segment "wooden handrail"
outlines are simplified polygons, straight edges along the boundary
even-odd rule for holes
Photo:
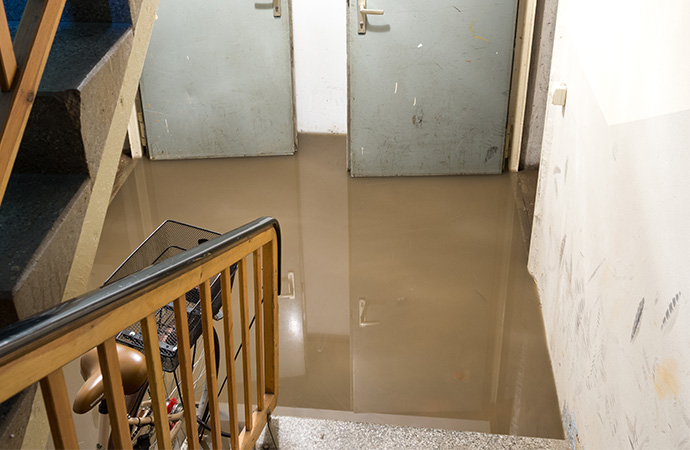
[[[4,92],[0,93],[0,122],[2,126],[0,133],[0,203],[2,202],[28,119],[53,42],[66,0],[28,0],[24,10],[13,44],[10,40],[7,18],[3,5],[0,20],[0,86]]]
[[[187,350],[189,344],[188,327],[181,326],[186,318],[185,294],[196,287],[200,288],[202,321],[209,392],[216,392],[215,365],[212,332],[212,309],[209,283],[217,274],[221,274],[226,352],[232,353],[232,317],[230,302],[230,267],[236,263],[240,265],[240,286],[246,306],[247,281],[246,274],[248,256],[253,255],[255,259],[254,283],[261,283],[253,292],[260,292],[262,308],[257,311],[263,318],[263,328],[255,321],[256,333],[261,334],[264,378],[257,383],[262,400],[255,409],[247,410],[247,426],[237,432],[237,400],[233,358],[227,358],[229,379],[228,394],[231,403],[232,449],[249,449],[253,447],[277,402],[278,386],[278,312],[277,300],[279,289],[280,231],[276,219],[262,218],[91,293],[66,302],[40,314],[0,330],[0,403],[37,381],[41,381],[47,409],[60,419],[51,420],[51,430],[57,448],[74,447],[72,416],[63,414],[70,402],[65,395],[62,367],[97,345],[115,445],[119,448],[131,448],[121,377],[114,338],[117,333],[140,320],[142,327],[154,418],[159,447],[169,448],[170,437],[168,431],[165,397],[162,393],[162,372],[154,314],[159,309],[173,301],[179,321],[176,329],[180,346],[180,363],[183,385],[181,390],[190,448],[199,448],[193,444],[196,429],[191,372],[191,359]],[[221,448],[218,398],[209,395],[213,448]],[[245,361],[249,361],[249,333],[242,332],[242,344]],[[252,393],[251,379],[245,378],[245,398]]]
[[[12,42],[9,26],[4,6],[4,2],[0,2],[0,85],[0,89],[4,92],[10,92],[17,69],[17,63]]]

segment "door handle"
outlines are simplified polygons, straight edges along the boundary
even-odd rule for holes
[[[273,0],[273,16],[276,17],[281,17],[281,0]]]
[[[366,0],[358,0],[358,34],[366,34],[366,26],[367,20],[366,15],[383,15],[385,11],[378,9],[367,9],[366,4]]]

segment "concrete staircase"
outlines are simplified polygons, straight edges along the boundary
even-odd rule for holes
[[[158,0],[68,0],[48,60],[0,210],[0,322],[3,326],[41,311],[85,290],[113,185],[157,7]],[[26,424],[28,411],[25,403],[33,401],[33,395],[24,395],[23,400],[10,405],[0,405],[0,448],[12,448],[21,443],[22,424]],[[4,0],[11,33],[16,30],[27,0]]]
[[[366,423],[283,416],[273,416],[270,426],[274,437],[265,429],[256,444],[256,449],[307,450],[392,450],[413,449],[417,450],[440,449],[495,450],[503,449],[538,450],[569,450],[570,446],[566,441],[560,440],[500,435],[472,432],[467,432]]]

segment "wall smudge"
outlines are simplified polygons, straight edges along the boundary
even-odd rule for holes
[[[562,418],[563,426],[565,434],[565,440],[570,444],[571,450],[579,450],[583,448],[582,444],[581,444],[577,427],[575,418],[572,412],[568,407],[567,403],[564,402],[562,410]]]
[[[678,292],[672,299],[669,304],[667,308],[661,325],[661,329],[664,330],[668,327],[672,327],[672,326],[675,321],[671,320],[675,318],[675,313],[678,307],[681,295],[681,292]]]
[[[601,268],[605,262],[607,260],[603,259],[595,269],[590,276],[588,280],[588,282],[591,282],[592,280]]]
[[[566,159],[564,171],[564,183],[567,182],[568,174],[569,163],[569,159]]]
[[[487,151],[485,157],[485,162],[487,162],[495,156],[498,152],[498,147],[496,146],[491,146]]]
[[[562,264],[565,248],[567,240],[567,235],[564,235],[562,239],[560,247],[559,260]]]
[[[642,314],[644,309],[644,304],[645,300],[643,297],[638,306],[637,312],[632,326],[631,337],[630,342],[631,340],[631,344],[635,339],[639,331],[640,327]]]

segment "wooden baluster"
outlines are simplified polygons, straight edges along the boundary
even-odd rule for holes
[[[169,423],[167,417],[166,395],[163,376],[159,345],[158,333],[155,314],[152,314],[141,320],[141,324],[147,368],[150,394],[151,394],[151,407],[153,411],[156,435],[158,448],[167,449],[171,448],[171,443]]]
[[[234,355],[234,339],[233,335],[234,329],[231,298],[231,273],[230,268],[226,268],[221,274],[221,285],[223,316],[226,369],[228,378],[227,389],[229,413],[229,419],[231,436],[230,440],[232,449],[235,450],[239,449],[239,427],[237,413],[236,373]]]
[[[116,346],[115,338],[114,337],[107,340],[97,347],[98,356],[102,374],[106,399],[114,444],[117,449],[131,449],[132,445],[129,432],[129,426],[127,422],[127,410],[124,397],[124,393],[119,361]]]
[[[74,425],[70,404],[70,400],[68,396],[62,367],[48,375],[40,381],[41,388],[47,413],[54,445],[56,449],[69,449],[78,447],[78,442]]]
[[[213,318],[212,303],[209,280],[206,280],[199,286],[201,307],[202,329],[204,344],[206,372],[210,418],[211,435],[213,448],[218,449],[222,448],[220,429],[220,421],[217,380],[215,354],[215,348],[213,336]]]
[[[266,377],[266,391],[275,395],[278,395],[278,363],[279,359],[278,340],[278,305],[277,301],[278,293],[277,281],[280,274],[278,273],[277,250],[277,246],[275,238],[272,241],[264,245],[262,250],[263,282],[262,290],[263,294],[264,326],[264,338]]]
[[[6,14],[4,6],[4,2],[0,2],[0,87],[2,91],[7,92],[11,90],[12,85],[17,69],[17,64]]]
[[[261,252],[258,248],[253,254],[254,287],[255,315],[255,320],[254,324],[255,328],[256,348],[257,384],[257,405],[259,411],[263,411],[265,407],[264,397],[265,393],[264,347],[263,338],[263,327],[264,329],[262,302],[262,283]]]
[[[2,201],[29,115],[61,16],[65,0],[28,0],[25,6],[21,21],[14,40],[14,52],[19,70],[12,93],[5,96],[0,97],[0,119],[4,122],[0,136],[0,202]]]
[[[250,345],[249,322],[248,299],[247,276],[247,267],[246,256],[239,261],[238,267],[240,290],[240,302],[242,346],[243,375],[244,389],[245,417],[245,427],[248,432],[252,430],[252,409],[251,386],[251,368]]]
[[[192,450],[198,450],[199,448],[196,414],[192,367],[193,362],[190,353],[191,345],[190,340],[186,304],[186,296],[183,295],[174,301],[174,305],[176,329],[178,353],[182,386],[181,386],[187,438],[188,448]]]

